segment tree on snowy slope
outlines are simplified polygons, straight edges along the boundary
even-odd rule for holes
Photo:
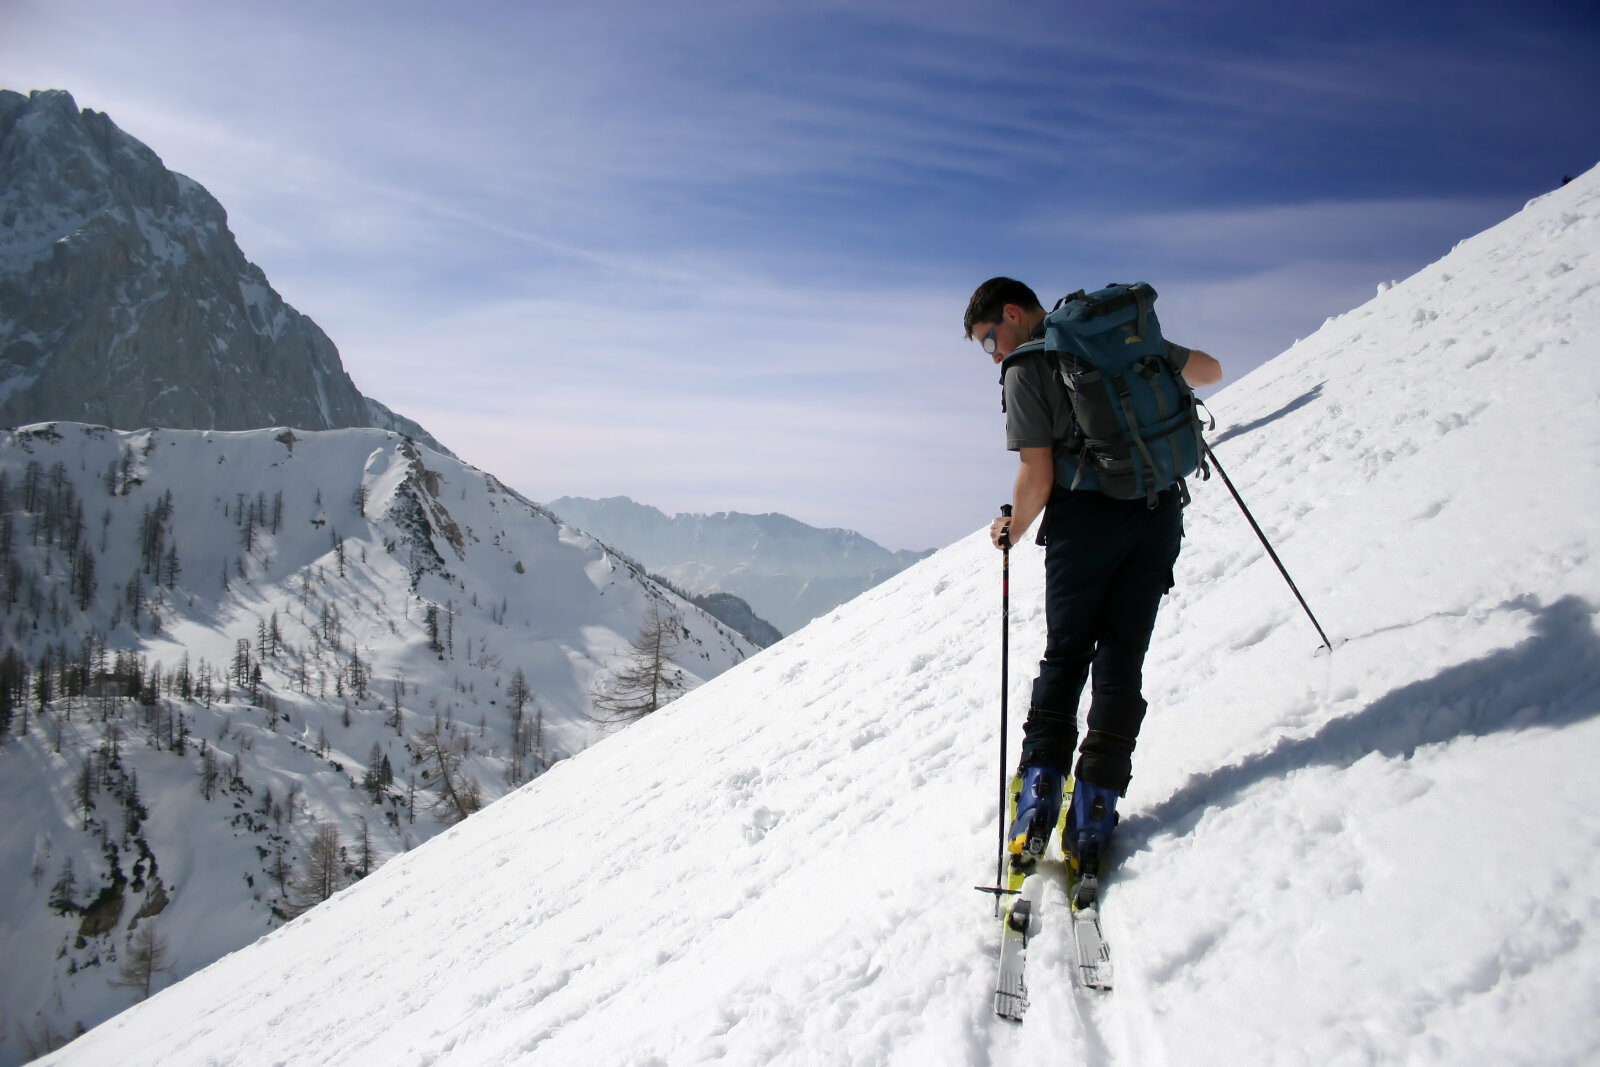
[[[626,661],[614,669],[609,687],[598,681],[590,692],[591,711],[587,715],[595,722],[610,725],[632,722],[658,710],[681,694],[685,688],[684,672],[671,661],[671,654],[679,644],[681,623],[675,614],[663,608],[660,601],[652,601],[647,617]]]
[[[548,767],[544,747],[544,713],[537,701],[537,695],[528,683],[523,671],[519,666],[507,687],[507,701],[511,722],[511,736],[510,759],[505,778],[508,785],[513,788],[519,786]],[[526,709],[531,702],[534,706],[533,715],[529,715]]]
[[[286,909],[290,917],[297,916],[329,898],[343,886],[346,880],[343,843],[337,825],[331,822],[321,822],[310,847],[303,866],[289,882],[290,895],[286,902]]]
[[[155,975],[169,973],[174,969],[168,941],[158,933],[154,921],[150,920],[141,925],[128,939],[126,958],[119,969],[117,978],[109,980],[110,986],[135,990],[141,1002],[150,996]]]
[[[520,720],[526,705],[535,697],[522,669],[517,667],[507,688],[507,700],[512,709],[514,719]]]
[[[393,782],[393,772],[387,755],[383,753],[378,742],[374,741],[368,756],[366,769],[362,778],[362,787],[367,793],[372,803],[377,804],[382,800],[386,787]]]
[[[353,874],[356,879],[367,877],[383,860],[376,847],[367,819],[362,815],[359,822],[360,827],[356,841],[356,856]]]
[[[467,737],[441,736],[437,726],[413,736],[410,743],[414,759],[420,766],[425,787],[435,791],[435,798],[430,809],[441,822],[452,824],[462,821],[482,807],[481,789],[478,782],[460,771],[467,744]]]

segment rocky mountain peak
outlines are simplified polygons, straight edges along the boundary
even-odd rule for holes
[[[365,426],[399,430],[439,447],[422,429],[362,395],[345,372],[334,344],[316,324],[287,304],[237,246],[221,204],[195,181],[167,169],[157,154],[101,113],[79,107],[67,91],[0,92],[0,426],[64,418],[122,428],[155,427],[234,430],[284,425],[313,430]]]

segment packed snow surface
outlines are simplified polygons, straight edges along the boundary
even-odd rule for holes
[[[990,898],[972,890],[994,876],[1001,558],[977,532],[386,866],[310,914],[96,1029],[47,1061],[64,1064],[491,1064],[1586,1063],[1600,1056],[1600,775],[1597,518],[1600,514],[1600,175],[1592,172],[1345,315],[1215,398],[1215,448],[1338,647],[1318,655],[1318,639],[1220,483],[1197,484],[1175,590],[1160,617],[1145,675],[1149,710],[1104,904],[1118,988],[1093,995],[1074,987],[1060,877],[1047,885],[1043,927],[1029,950],[1030,1011],[1020,1027],[991,1014],[998,936]],[[1041,552],[1029,542],[1012,552],[1010,706],[1019,721],[1043,636]]]

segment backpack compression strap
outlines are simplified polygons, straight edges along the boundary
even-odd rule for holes
[[[1127,424],[1126,432],[1136,446],[1145,466],[1143,479],[1146,487],[1147,507],[1154,509],[1158,504],[1159,497],[1155,487],[1156,464],[1143,437],[1139,432],[1139,424],[1137,415],[1133,407],[1131,394],[1123,375],[1119,373],[1113,375],[1110,380],[1123,412]]]
[[[1199,473],[1205,481],[1210,477],[1202,433],[1203,422],[1198,413],[1199,402],[1182,378],[1180,369],[1173,365],[1169,353],[1159,356],[1146,356],[1134,368],[1153,385],[1151,391],[1156,401],[1161,422],[1166,423],[1175,412],[1169,410],[1163,391],[1153,388],[1155,379],[1160,375],[1159,363],[1166,363],[1173,377],[1186,391],[1180,390],[1180,410],[1188,410],[1189,417],[1178,427],[1174,427],[1164,436],[1175,466],[1182,462],[1176,438],[1179,428],[1187,428],[1193,435]],[[1177,480],[1184,508],[1190,501],[1186,481],[1180,476]]]
[[[1215,421],[1207,408],[1208,419],[1201,419],[1200,408],[1205,405],[1193,394],[1192,387],[1187,394],[1187,403],[1191,417],[1188,421],[1188,425],[1194,435],[1197,460],[1197,470],[1201,475],[1202,481],[1209,480],[1211,471],[1208,461],[1208,450],[1203,437],[1203,432],[1211,432],[1215,427]],[[1171,363],[1170,350],[1162,356],[1168,363],[1174,377],[1187,388],[1187,381],[1183,379],[1181,369]],[[1180,479],[1185,506],[1188,502],[1188,493],[1186,484]]]

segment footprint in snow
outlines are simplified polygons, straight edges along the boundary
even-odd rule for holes
[[[744,836],[747,843],[753,845],[762,840],[770,830],[778,824],[782,817],[782,813],[774,811],[764,806],[755,809],[751,814],[750,819],[744,826]]]

